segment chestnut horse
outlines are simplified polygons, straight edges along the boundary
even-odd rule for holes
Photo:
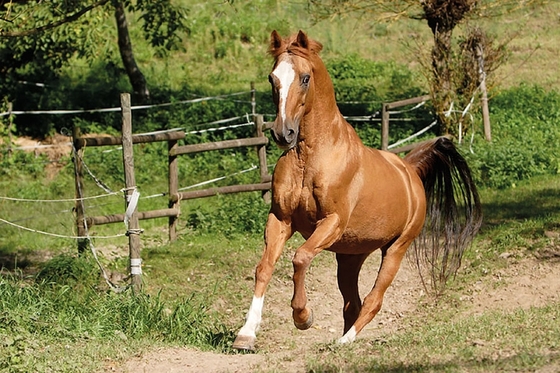
[[[295,251],[293,258],[293,277],[294,291],[291,304],[295,326],[303,330],[312,326],[313,314],[307,303],[305,276],[312,259],[324,249],[336,253],[338,286],[343,298],[344,334],[337,342],[345,343],[354,341],[358,333],[371,321],[381,308],[384,295],[396,274],[407,249],[425,228],[423,238],[415,243],[420,248],[430,246],[426,260],[445,275],[457,268],[464,248],[470,244],[481,223],[480,202],[466,162],[447,138],[438,138],[418,148],[403,159],[394,154],[366,147],[338,110],[332,83],[326,68],[318,54],[322,48],[321,44],[308,38],[302,31],[284,40],[275,30],[271,35],[270,53],[276,61],[269,77],[277,113],[272,129],[272,138],[284,152],[277,162],[272,179],[272,202],[265,230],[265,249],[256,269],[254,294],[246,320],[233,345],[235,349],[253,350],[261,318],[265,291],[285,243],[295,232],[299,232],[307,241]],[[382,260],[375,284],[362,303],[358,290],[358,275],[365,260],[374,250],[381,250]]]

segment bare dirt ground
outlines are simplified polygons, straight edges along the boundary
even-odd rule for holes
[[[336,284],[334,258],[328,257],[320,259],[320,264],[311,268],[307,279],[309,301],[314,310],[315,322],[310,330],[298,332],[292,324],[290,303],[292,286],[290,278],[273,278],[266,297],[264,315],[257,343],[258,353],[230,355],[199,351],[187,348],[160,349],[146,352],[126,362],[123,366],[110,368],[112,371],[127,372],[173,373],[194,372],[249,372],[257,370],[271,370],[283,372],[304,372],[306,355],[316,348],[318,343],[328,343],[340,337],[343,325],[341,311],[342,302]],[[467,305],[465,315],[479,314],[489,310],[511,310],[543,305],[560,299],[560,262],[557,257],[547,261],[534,258],[515,259],[515,255],[506,254],[504,258],[509,263],[506,267],[486,277],[485,281],[480,281],[466,288],[459,299]],[[405,319],[414,317],[424,292],[417,270],[404,261],[401,269],[386,295],[382,310],[357,338],[376,340],[380,334],[403,327]],[[374,282],[378,264],[378,256],[374,254],[363,267],[361,279],[361,295],[365,295]],[[546,367],[542,372],[560,372],[560,366]],[[242,314],[231,316],[242,318]],[[251,294],[246,296],[249,303]]]

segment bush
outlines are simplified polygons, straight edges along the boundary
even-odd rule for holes
[[[560,173],[560,156],[555,149],[560,141],[560,93],[553,91],[548,92],[541,88],[523,85],[500,93],[490,102],[492,133],[493,142],[488,143],[481,139],[477,140],[473,147],[474,154],[467,153],[468,160],[480,185],[493,188],[505,188],[514,186],[520,181],[539,175]]]
[[[7,177],[24,176],[22,175],[30,176],[36,179],[41,179],[44,175],[45,166],[48,162],[47,156],[42,155],[36,156],[32,153],[18,150],[10,152],[6,148],[0,149],[0,177]]]
[[[213,203],[205,205],[201,208],[196,209],[188,214],[187,219],[187,225],[191,228],[204,233],[214,233],[219,232],[225,236],[253,234],[262,234],[266,223],[269,207],[257,191],[253,193],[245,193],[234,195],[226,195],[214,197]]]

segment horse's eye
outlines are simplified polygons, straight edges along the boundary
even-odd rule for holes
[[[309,74],[305,74],[302,78],[302,85],[306,85],[308,84],[310,79],[310,75]]]

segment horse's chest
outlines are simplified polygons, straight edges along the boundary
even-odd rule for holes
[[[305,211],[307,216],[308,220],[317,220],[318,205],[318,201],[316,197],[313,193],[313,189],[306,186],[305,185],[302,189],[298,203],[298,211]]]
[[[307,234],[311,234],[314,230],[317,222],[324,218],[327,213],[328,215],[328,202],[324,197],[320,188],[314,187],[312,183],[306,184],[302,186],[301,192],[298,199],[296,208],[292,215],[292,221],[296,229],[305,236]]]

